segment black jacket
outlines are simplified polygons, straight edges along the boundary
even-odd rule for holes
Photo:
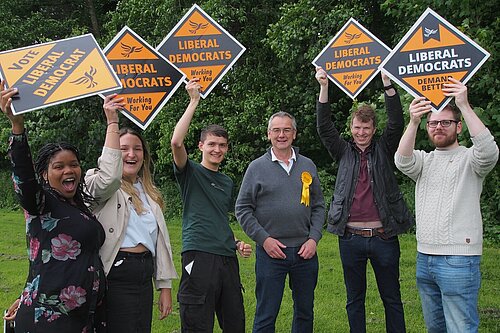
[[[368,160],[368,169],[375,201],[385,233],[389,237],[400,234],[408,230],[415,222],[412,214],[405,203],[394,173],[394,156],[404,129],[404,119],[399,95],[389,96],[385,95],[385,100],[388,116],[387,125],[382,135],[378,138],[373,137],[367,156]],[[360,152],[356,149],[354,141],[347,141],[341,138],[331,119],[331,113],[330,104],[317,102],[317,130],[322,142],[332,157],[338,164],[338,170],[332,202],[329,209],[327,231],[339,235],[344,234],[350,211],[360,167]]]

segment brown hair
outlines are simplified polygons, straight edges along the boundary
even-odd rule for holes
[[[220,125],[212,124],[202,129],[200,136],[200,142],[204,142],[208,134],[209,135],[210,134],[218,137],[222,137],[228,140],[228,134],[226,130],[221,126]]]
[[[143,164],[138,173],[142,183],[145,193],[149,195],[161,208],[163,211],[164,207],[164,201],[161,193],[157,187],[153,183],[153,164],[147,143],[140,133],[128,127],[124,127],[120,129],[120,137],[126,134],[130,134],[139,138],[142,144],[144,157]],[[138,192],[134,188],[132,183],[123,178],[121,188],[132,197],[132,203],[137,213],[140,214],[144,212],[144,208]]]
[[[452,112],[454,120],[457,121],[461,121],[461,119],[462,115],[460,110],[458,108],[454,103],[449,103],[441,110],[448,110]],[[427,115],[427,119],[429,120],[430,115],[434,112],[429,112]]]
[[[366,104],[362,104],[358,109],[352,113],[351,118],[351,125],[352,125],[354,118],[358,118],[361,122],[369,122],[371,119],[373,122],[373,126],[376,127],[376,115],[374,110],[371,105]]]

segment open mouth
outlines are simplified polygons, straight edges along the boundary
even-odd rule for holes
[[[125,164],[130,165],[136,165],[137,163],[137,161],[135,160],[127,160],[126,159]]]
[[[65,191],[70,192],[74,191],[77,185],[76,179],[73,177],[69,177],[71,178],[64,179],[62,182],[62,186]]]

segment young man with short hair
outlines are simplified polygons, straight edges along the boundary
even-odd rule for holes
[[[175,127],[171,142],[176,180],[180,186],[183,203],[182,256],[182,275],[177,297],[179,302],[182,332],[212,332],[214,324],[214,312],[217,316],[219,325],[224,332],[245,333],[245,318],[238,262],[235,251],[237,251],[244,257],[251,256],[251,245],[236,240],[229,225],[228,212],[233,210],[233,181],[218,170],[228,150],[228,135],[225,129],[218,125],[211,125],[202,130],[198,147],[202,153],[202,163],[197,163],[189,159],[184,143],[193,116],[200,99],[200,85],[198,79],[191,79],[186,86],[191,101]]]

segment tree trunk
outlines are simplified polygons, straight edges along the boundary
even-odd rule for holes
[[[100,38],[100,31],[98,22],[94,5],[94,1],[92,0],[86,0],[86,5],[87,5],[91,21],[91,24],[94,36],[98,39]]]

